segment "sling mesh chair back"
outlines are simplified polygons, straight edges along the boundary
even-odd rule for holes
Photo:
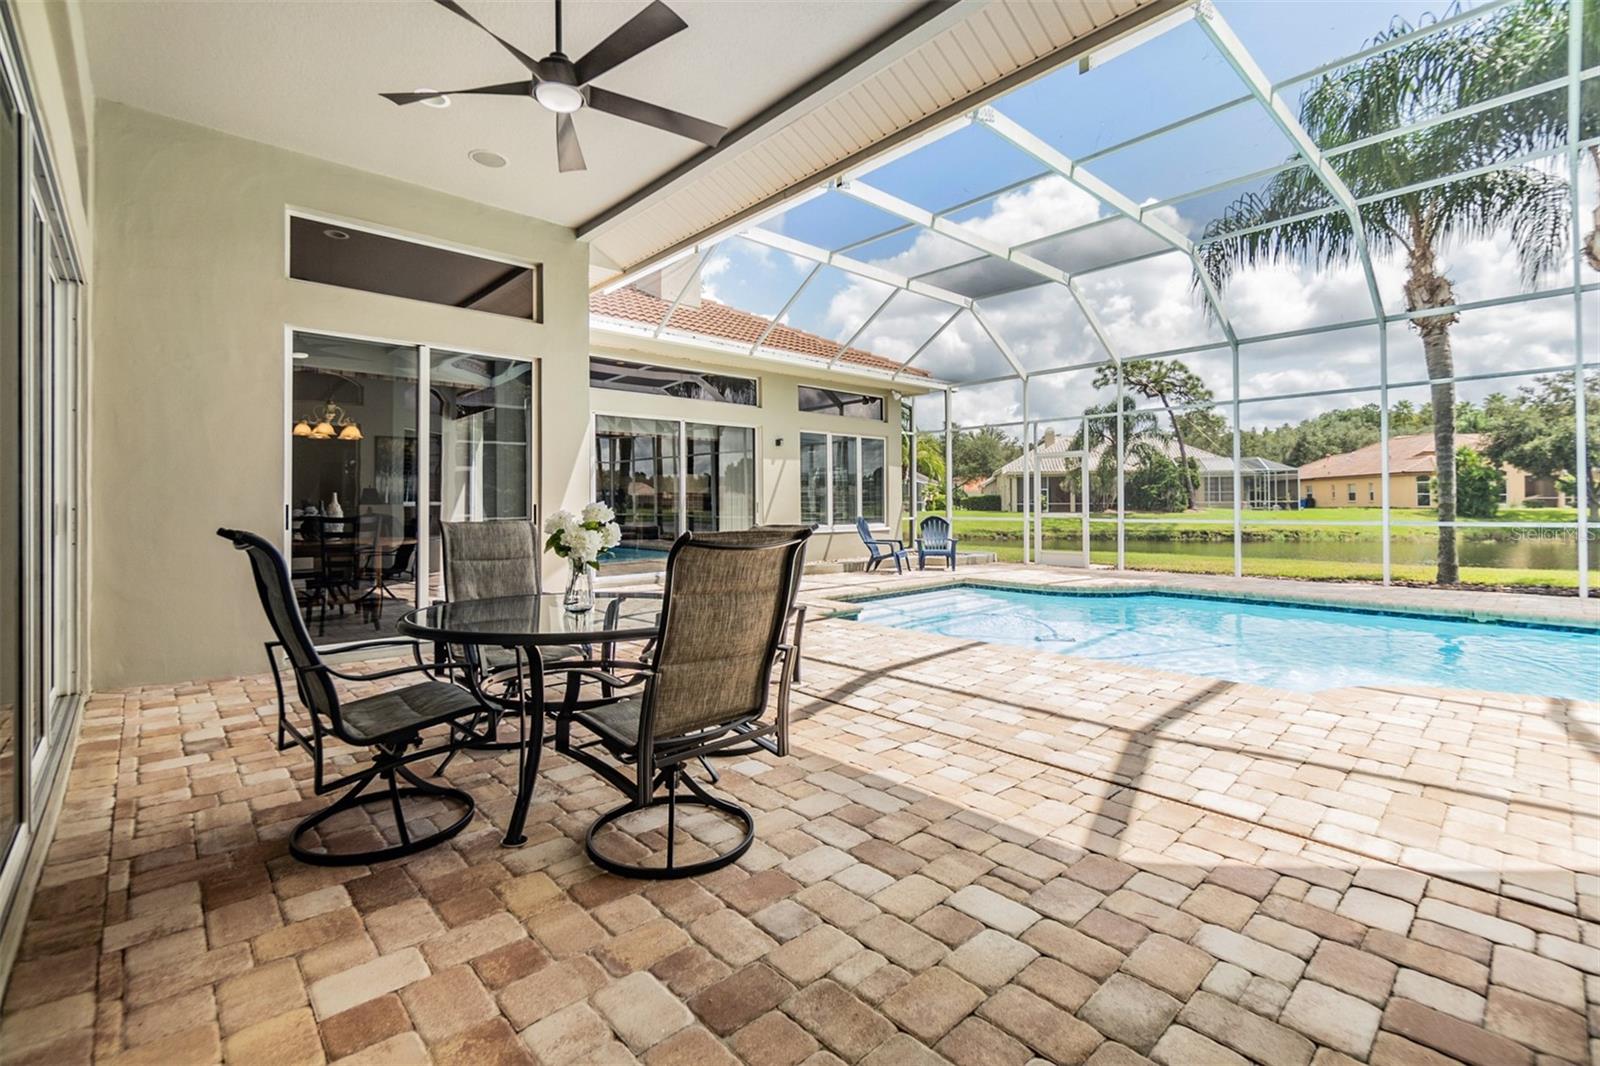
[[[750,543],[710,542],[685,532],[675,544],[668,558],[659,639],[642,677],[643,688],[611,704],[562,716],[556,728],[557,749],[590,767],[625,794],[629,801],[597,818],[588,832],[585,845],[593,862],[611,872],[650,878],[693,877],[736,861],[754,841],[754,818],[742,806],[712,795],[685,772],[687,763],[738,745],[753,743],[781,757],[788,752],[787,722],[794,653],[783,639],[808,529],[800,529],[789,539]],[[605,855],[595,844],[599,832],[629,813],[666,804],[665,865],[630,864]],[[731,817],[742,829],[734,846],[703,860],[679,864],[676,810],[680,804],[709,808]],[[779,668],[775,714],[768,716],[774,668]],[[572,725],[582,725],[596,739],[575,744]],[[680,784],[690,793],[678,799]]]
[[[537,517],[526,519],[498,519],[441,523],[445,593],[449,600],[474,600],[500,597],[538,595],[543,591],[540,570],[542,551]],[[478,684],[517,684],[517,661],[514,651],[497,647],[463,648],[461,658],[477,671],[472,680]],[[544,646],[537,650],[544,664],[586,659],[586,651],[578,646]],[[487,743],[496,748],[514,747],[517,742],[496,741],[499,714],[490,715]],[[570,698],[576,699],[577,678],[568,677]]]
[[[784,543],[799,538],[811,531],[811,527],[796,525],[764,525],[741,530],[696,534],[696,542],[701,543],[751,544],[755,545]],[[793,645],[795,658],[793,680],[800,682],[803,657],[803,635],[807,608],[798,600],[799,586],[804,574],[805,544],[802,543],[799,559],[794,569],[790,594],[789,626],[785,642]]]
[[[275,546],[257,534],[223,528],[216,532],[248,557],[260,602],[276,639],[265,644],[278,696],[277,748],[281,751],[298,742],[314,760],[314,791],[319,795],[348,788],[334,803],[302,820],[289,836],[290,851],[299,860],[318,865],[359,865],[401,857],[438,844],[460,832],[472,818],[475,803],[467,792],[426,782],[408,768],[412,762],[452,753],[469,734],[469,723],[485,710],[477,698],[457,686],[431,680],[347,702],[342,700],[334,680],[373,681],[431,669],[421,663],[362,675],[345,672],[326,664],[311,640],[293,593],[288,568]],[[305,836],[338,813],[381,801],[390,804],[398,843],[360,851],[317,850],[309,846]],[[405,811],[416,800],[436,801],[462,808],[458,818],[444,827],[413,838]],[[325,778],[325,742],[330,737],[351,747],[372,749],[372,765],[332,780]],[[298,696],[310,719],[309,733],[291,723],[274,648],[285,653]],[[411,640],[387,638],[340,645],[340,652],[394,646],[416,647]],[[441,743],[421,747],[421,731],[439,725],[448,730]],[[387,784],[387,790],[366,793],[374,781]]]

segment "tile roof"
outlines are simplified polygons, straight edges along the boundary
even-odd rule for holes
[[[770,319],[711,300],[702,299],[698,306],[679,305],[673,312],[669,329],[745,344],[754,344],[772,323]],[[590,315],[653,326],[659,323],[671,304],[630,285],[609,293],[595,292],[590,295]],[[839,349],[839,343],[811,333],[780,324],[773,327],[763,343],[764,347],[816,358],[820,361],[830,360]],[[849,348],[840,357],[840,362],[882,371],[897,371],[903,367],[900,363],[860,349]],[[904,373],[909,376],[927,377],[926,372],[909,367]]]
[[[1304,465],[1299,469],[1302,479],[1373,476],[1381,473],[1380,444],[1375,443],[1347,453],[1325,457]],[[1389,474],[1433,474],[1436,469],[1434,439],[1431,433],[1391,437],[1389,443]],[[1456,448],[1469,447],[1480,450],[1481,434],[1456,434]]]

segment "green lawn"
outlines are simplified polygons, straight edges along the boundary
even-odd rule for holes
[[[1350,522],[1381,522],[1380,508],[1325,508],[1300,511],[1246,513],[1242,534],[1245,545],[1243,564],[1245,575],[1321,580],[1381,581],[1382,528],[1378,525],[1350,526]],[[1174,514],[1130,513],[1126,528],[1129,541],[1124,561],[1130,570],[1232,574],[1232,511],[1218,508]],[[1541,553],[1526,551],[1520,533],[1488,529],[1462,531],[1463,549],[1475,549],[1460,568],[1461,583],[1490,586],[1572,588],[1577,584],[1576,572],[1563,557],[1568,549],[1552,544]],[[1433,509],[1398,509],[1391,512],[1393,521],[1423,523],[1415,526],[1391,525],[1392,579],[1403,582],[1432,583],[1437,575],[1432,561],[1436,514]],[[956,535],[974,549],[994,551],[1001,561],[1021,561],[1023,527],[1019,513],[956,511]],[[1496,520],[1574,526],[1577,514],[1572,508],[1502,509]],[[1090,520],[1094,563],[1115,565],[1116,521],[1099,514]],[[1076,547],[1081,526],[1076,516],[1054,516],[1044,520],[1046,544]],[[1595,568],[1600,568],[1600,551],[1593,551]]]
[[[1379,526],[1353,526],[1349,523],[1380,523],[1382,515],[1380,508],[1322,508],[1305,510],[1244,512],[1244,534],[1249,540],[1331,540],[1354,541],[1382,538]],[[1179,513],[1128,512],[1130,535],[1146,539],[1232,539],[1232,510],[1211,508]],[[955,511],[956,535],[975,539],[1020,540],[1022,515],[1018,512]],[[1568,525],[1577,523],[1574,508],[1510,508],[1501,510],[1492,521]],[[1077,531],[1079,520],[1076,516],[1047,516],[1044,521],[1045,533],[1071,537]],[[1438,512],[1430,509],[1392,509],[1391,523],[1434,523]],[[1411,526],[1391,524],[1391,537],[1396,540],[1431,540],[1435,532],[1426,525]],[[1091,515],[1091,530],[1097,540],[1109,535],[1115,524],[1115,517],[1101,514]]]

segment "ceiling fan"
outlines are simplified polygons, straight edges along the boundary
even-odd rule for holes
[[[400,106],[457,95],[501,95],[530,97],[556,116],[556,140],[559,169],[563,172],[586,170],[572,113],[586,107],[660,129],[715,147],[726,133],[724,127],[593,85],[591,81],[682,30],[688,25],[661,0],[653,1],[575,62],[562,52],[561,0],[555,0],[555,50],[543,59],[535,59],[490,30],[453,0],[434,0],[491,36],[532,74],[532,79],[451,91],[381,93],[383,97]]]

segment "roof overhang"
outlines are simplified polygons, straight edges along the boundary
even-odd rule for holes
[[[763,347],[753,353],[746,344],[672,330],[659,331],[649,325],[590,314],[590,346],[593,351],[623,355],[669,357],[744,372],[766,368],[824,383],[845,383],[891,389],[909,397],[953,388],[949,383],[929,377],[896,377],[895,372],[845,363],[830,363],[825,359]]]

